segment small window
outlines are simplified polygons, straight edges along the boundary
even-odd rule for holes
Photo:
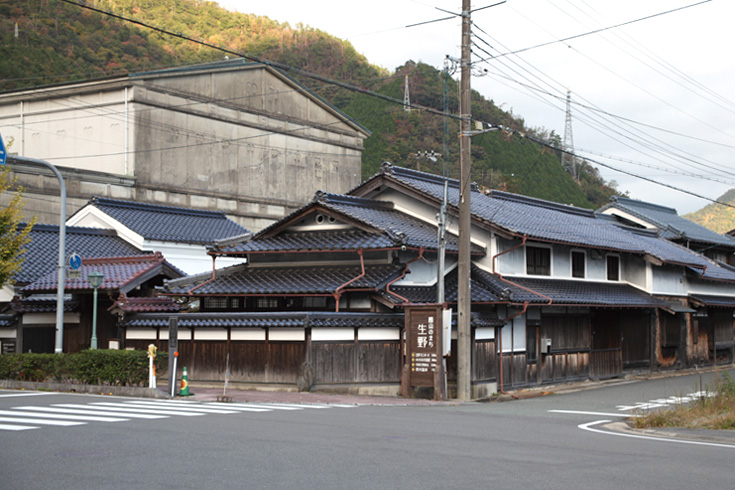
[[[268,297],[258,297],[257,300],[257,309],[273,309],[278,307],[279,303],[278,298]]]
[[[579,278],[585,278],[585,261],[586,257],[584,252],[578,251],[574,251],[571,253],[572,273],[572,277]]]
[[[228,305],[228,298],[224,297],[204,297],[204,308],[209,310],[216,309],[226,309]]]
[[[326,307],[327,303],[327,297],[303,297],[303,308],[322,308]]]
[[[607,255],[607,279],[611,281],[620,281],[620,273],[619,269],[620,265],[619,257],[615,255]]]
[[[549,248],[532,247],[526,247],[527,274],[532,275],[544,275],[548,276],[551,275],[550,269],[551,251]]]

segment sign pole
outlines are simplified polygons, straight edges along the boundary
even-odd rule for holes
[[[65,183],[63,177],[57,168],[47,161],[15,156],[14,160],[21,163],[44,166],[49,169],[58,179],[60,188],[59,237],[57,270],[58,268],[57,285],[56,328],[55,345],[55,353],[63,353],[64,323],[64,302],[65,268],[66,207],[67,195]],[[7,159],[7,152],[3,142],[2,145],[2,156],[0,159],[4,165]],[[0,134],[0,143],[3,137]]]

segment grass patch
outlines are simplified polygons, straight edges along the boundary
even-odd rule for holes
[[[727,372],[716,378],[714,387],[708,387],[704,391],[711,394],[711,396],[705,396],[686,404],[682,403],[676,405],[672,408],[649,413],[631,420],[631,425],[636,428],[669,428],[673,427],[703,429],[735,430],[735,380]]]

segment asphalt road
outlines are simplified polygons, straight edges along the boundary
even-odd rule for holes
[[[663,489],[682,488],[734,488],[735,437],[698,439],[695,434],[674,437],[622,432],[607,428],[607,421],[623,420],[625,415],[676,401],[700,389],[699,375],[608,385],[599,388],[511,402],[426,406],[387,406],[230,404],[218,406],[199,402],[166,401],[37,392],[0,391],[0,489],[261,488],[317,489],[348,488],[539,488],[590,489],[627,488]],[[715,382],[707,374],[702,379],[703,389]],[[111,420],[84,420],[70,418],[92,416]],[[80,424],[63,426],[40,424],[45,423]]]

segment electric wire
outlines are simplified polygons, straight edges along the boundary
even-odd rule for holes
[[[403,105],[403,101],[372,91],[334,80],[302,70],[249,55],[244,55],[240,53],[177,33],[173,33],[137,20],[128,18],[114,13],[92,7],[86,4],[70,0],[61,0],[63,1],[87,9],[101,13],[154,30],[158,32],[195,42],[208,47],[249,59],[312,79],[362,93],[394,103]],[[598,164],[607,168],[633,176],[689,194],[708,200],[710,199],[676,187],[654,181],[645,177],[636,175],[626,171],[614,168],[609,165],[594,161]],[[594,32],[599,32],[635,22],[708,2],[712,0],[706,0],[694,4],[632,21],[598,30]],[[411,104],[412,107],[416,107],[429,113],[443,115],[441,111],[428,107]],[[591,32],[573,36],[565,40],[591,34]],[[448,115],[455,119],[463,119],[462,115]],[[534,47],[530,47],[517,52],[526,51]],[[563,42],[564,40],[557,40],[551,43]],[[503,56],[516,53],[504,53]],[[545,146],[550,146],[546,143],[541,142]]]

